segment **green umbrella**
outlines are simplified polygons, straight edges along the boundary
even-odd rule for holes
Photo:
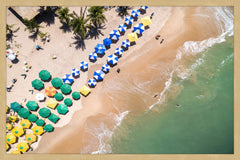
[[[53,113],[47,118],[52,122],[55,123],[59,120],[59,117]]]
[[[67,94],[71,92],[71,86],[68,84],[63,84],[60,89],[61,89],[61,90],[63,94]]]
[[[64,104],[68,106],[71,106],[72,104],[72,100],[70,98],[66,98],[64,101]]]
[[[36,111],[38,107],[38,104],[34,101],[28,101],[26,105],[27,106],[29,110]]]
[[[42,81],[38,79],[36,79],[32,81],[32,87],[38,90],[41,90],[39,89],[43,88],[44,85]]]
[[[46,70],[41,70],[39,73],[39,78],[44,81],[45,81],[49,80],[51,76],[50,72],[49,72]]]
[[[67,106],[63,104],[59,104],[57,108],[58,113],[61,114],[66,114],[68,111],[68,107]]]
[[[48,124],[44,126],[44,130],[47,132],[52,132],[54,128],[51,124]]]
[[[35,122],[37,125],[38,126],[42,126],[46,123],[43,121],[45,120],[39,119]]]
[[[58,77],[54,78],[53,78],[51,82],[51,84],[54,86],[52,87],[59,88],[63,85],[62,79],[58,78]]]
[[[18,115],[22,118],[27,118],[28,117],[30,113],[28,109],[24,108],[22,108],[18,111]]]
[[[78,100],[80,97],[80,93],[76,91],[72,93],[72,97],[74,100]]]
[[[63,99],[63,95],[60,93],[56,93],[54,96],[55,99],[59,101]]]
[[[20,103],[14,102],[10,104],[12,106],[10,108],[15,112],[19,111],[21,109],[21,105],[19,104]]]
[[[35,122],[38,118],[35,114],[31,114],[28,116],[28,120],[31,122]]]
[[[40,116],[45,118],[49,116],[51,113],[51,111],[47,108],[41,108],[38,113],[39,113]]]

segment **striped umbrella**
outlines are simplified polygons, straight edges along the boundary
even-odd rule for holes
[[[63,82],[67,84],[72,84],[74,80],[71,74],[65,74],[62,79]]]
[[[132,10],[131,15],[134,17],[138,17],[140,13],[140,11],[138,10]]]
[[[105,74],[102,70],[98,70],[94,72],[93,77],[98,81],[103,80],[105,75]]]
[[[99,54],[103,54],[106,50],[105,46],[102,44],[97,44],[95,47],[95,52]]]
[[[84,70],[88,68],[88,63],[84,61],[80,62],[80,67],[83,71]]]
[[[104,64],[102,67],[102,71],[107,72],[109,72],[110,68],[110,67],[108,64]]]
[[[112,30],[109,35],[110,35],[110,38],[114,40],[118,40],[120,36],[120,34],[118,30]]]
[[[116,48],[115,50],[115,54],[119,56],[121,56],[123,52],[123,49],[119,47],[120,48]]]
[[[144,25],[140,23],[138,24],[137,24],[132,28],[134,28],[134,32],[138,34],[141,34],[145,29],[144,30]]]
[[[114,65],[118,62],[118,56],[117,56],[113,54],[110,55],[110,57],[109,55],[107,60],[109,64]]]
[[[126,40],[122,42],[122,46],[126,48],[127,48],[131,45],[130,44],[129,40]]]
[[[106,46],[110,46],[112,43],[111,39],[107,38],[106,37],[103,41],[103,44]]]
[[[57,91],[54,87],[50,86],[51,87],[47,87],[45,90],[45,94],[50,97],[54,96],[57,92]]]
[[[127,28],[128,27],[124,24],[122,24],[118,26],[118,30],[121,32],[125,32]]]
[[[147,6],[140,6],[140,8],[143,10],[145,10],[149,7]]]
[[[98,82],[94,79],[89,79],[88,84],[90,87],[95,87],[97,83]]]
[[[80,75],[80,71],[78,69],[74,68],[72,70],[72,76],[79,76]]]
[[[89,54],[89,59],[92,60],[96,60],[97,58],[97,54],[94,52],[93,52]]]
[[[125,19],[125,23],[128,25],[132,24],[133,23],[133,19],[130,15],[130,17],[126,17]]]

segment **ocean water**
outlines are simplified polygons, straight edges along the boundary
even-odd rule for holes
[[[234,62],[233,35],[210,46],[193,56],[188,62],[184,62],[185,71],[173,72],[172,77],[171,84],[165,93],[166,99],[164,103],[158,103],[150,107],[151,109],[140,114],[128,113],[119,126],[115,129],[110,142],[112,153],[151,154],[232,154],[234,141],[233,138],[234,85]]]

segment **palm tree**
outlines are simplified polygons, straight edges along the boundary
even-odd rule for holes
[[[8,34],[12,34],[13,32],[13,30],[12,29],[15,24],[10,25],[6,24],[6,33]]]
[[[73,28],[74,32],[74,34],[78,34],[83,38],[85,38],[87,30],[88,27],[89,29],[89,25],[87,23],[89,19],[84,19],[84,17],[82,16],[78,17],[74,17],[70,24]]]
[[[13,36],[14,38],[14,33],[18,31],[19,30],[19,26],[17,29],[12,28],[16,25],[15,24],[11,24],[11,25],[6,24],[6,39],[12,41]]]
[[[88,16],[91,22],[92,24],[93,22],[93,25],[97,27],[97,26],[101,25],[101,24],[106,22],[107,20],[104,14],[103,15],[104,9],[104,8],[100,6],[93,6],[88,9],[89,14]]]
[[[31,19],[29,20],[25,18],[24,21],[24,22],[26,26],[25,30],[27,30],[28,28],[29,32],[34,32],[32,31],[38,32],[39,28],[43,27],[41,26],[37,23],[35,19]]]
[[[73,18],[73,14],[69,14],[69,10],[66,6],[66,8],[59,8],[57,11],[59,18],[61,23],[64,23],[69,24],[71,19],[72,16]]]
[[[128,10],[132,8],[128,6],[119,6],[119,14],[117,15],[122,16],[124,16],[129,15]]]

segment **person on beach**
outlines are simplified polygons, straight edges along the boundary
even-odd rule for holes
[[[154,13],[153,11],[150,17],[151,20],[152,18],[154,14]]]
[[[160,43],[161,45],[163,43],[164,39],[162,39]]]
[[[154,39],[159,40],[160,36],[161,35],[158,35],[154,37],[156,38]]]
[[[36,44],[36,49],[39,50],[39,49],[43,49],[41,46],[37,45]]]

